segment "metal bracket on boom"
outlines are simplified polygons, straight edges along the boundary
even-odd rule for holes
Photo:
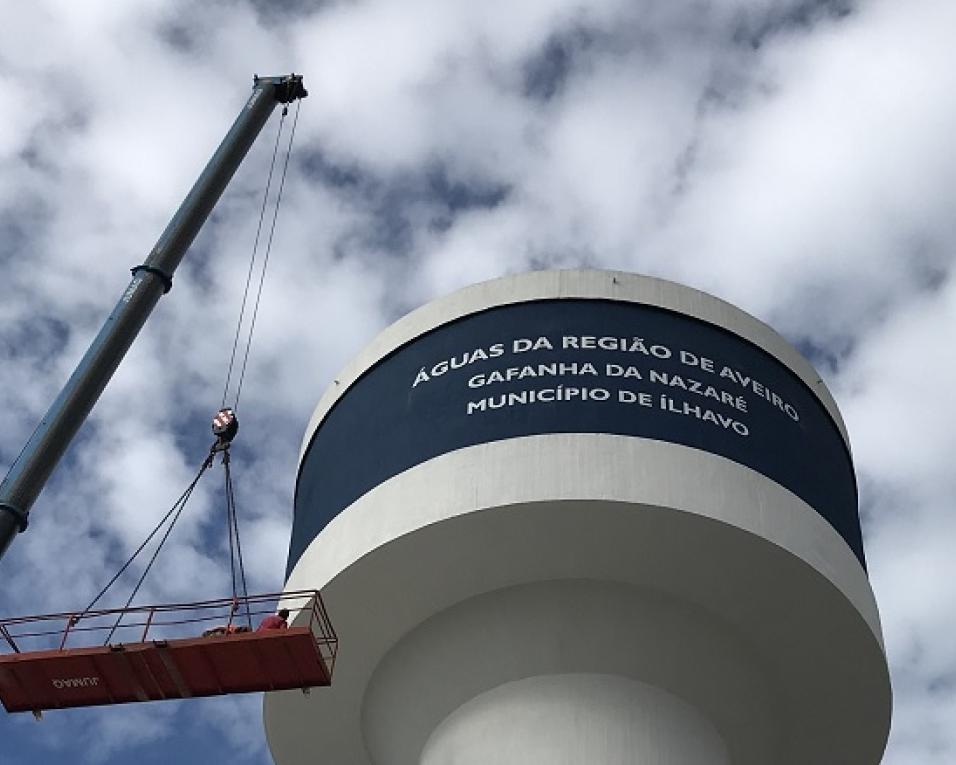
[[[6,512],[14,517],[21,533],[27,529],[28,525],[28,511],[21,510],[7,503],[0,503],[0,511]]]
[[[164,287],[164,294],[167,294],[172,288],[172,277],[163,271],[154,267],[144,264],[133,267],[130,270],[134,276],[140,272],[150,273],[160,279]]]

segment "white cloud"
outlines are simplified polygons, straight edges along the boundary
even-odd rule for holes
[[[945,334],[956,318],[952,268],[956,231],[950,203],[956,195],[956,63],[950,39],[956,12],[948,0],[862,1],[844,16],[835,3],[562,1],[458,3],[445,1],[322,3],[300,14],[289,4],[195,4],[172,0],[131,3],[47,1],[11,6],[0,26],[0,217],[0,464],[8,465],[126,284],[126,269],[140,263],[243,102],[252,75],[304,70],[311,95],[302,106],[295,165],[290,173],[242,403],[235,462],[248,567],[254,588],[275,589],[282,575],[299,439],[321,390],[347,358],[398,314],[457,286],[527,268],[586,264],[633,269],[691,283],[739,304],[814,349],[847,417],[860,473],[869,562],[882,609],[896,688],[896,717],[888,765],[949,763],[953,750],[952,568],[947,556],[953,439],[945,407],[956,371]],[[84,431],[38,504],[30,532],[5,557],[3,589],[7,611],[71,608],[93,595],[186,484],[209,444],[208,417],[217,409],[275,128],[274,122],[261,137]],[[199,489],[143,597],[190,599],[200,581],[215,590],[227,587],[217,476]],[[191,713],[169,706],[156,718],[130,708],[109,714],[49,716],[50,762],[67,761],[64,744],[80,730],[100,742],[87,757],[122,763],[154,746],[176,746],[169,733]],[[195,706],[240,760],[263,758],[256,698]],[[19,724],[12,735],[22,748],[30,737]]]

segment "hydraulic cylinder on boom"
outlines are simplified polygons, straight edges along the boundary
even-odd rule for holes
[[[182,258],[276,106],[303,98],[307,95],[300,74],[270,77],[255,77],[253,91],[227,134],[143,263],[132,268],[132,279],[77,367],[0,484],[0,557],[4,554],[15,536],[26,529],[30,510],[50,475],[88,415],[161,296],[171,289],[173,275]]]

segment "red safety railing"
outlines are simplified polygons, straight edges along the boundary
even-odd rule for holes
[[[175,604],[139,606],[122,609],[106,609],[4,618],[0,619],[0,633],[8,648],[17,653],[145,641],[152,639],[172,639],[200,635],[219,628],[229,634],[255,629],[262,618],[285,608],[290,612],[289,625],[310,627],[331,671],[337,651],[338,640],[320,593],[314,589]]]
[[[0,653],[0,698],[9,711],[41,709],[294,688],[330,684],[339,642],[320,594],[315,589],[185,603],[18,617],[0,619],[0,638],[9,650]],[[262,619],[282,609],[289,610],[289,629],[255,631]]]

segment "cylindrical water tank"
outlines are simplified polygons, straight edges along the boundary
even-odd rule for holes
[[[288,589],[321,588],[342,643],[332,688],[267,694],[264,715],[270,748],[278,765],[475,765],[594,764],[868,765],[881,759],[889,726],[890,688],[877,611],[865,570],[854,474],[845,429],[833,399],[811,365],[769,327],[723,301],[672,282],[599,270],[525,273],[470,287],[414,311],[387,329],[341,372],[321,399],[303,440],[288,570]]]

